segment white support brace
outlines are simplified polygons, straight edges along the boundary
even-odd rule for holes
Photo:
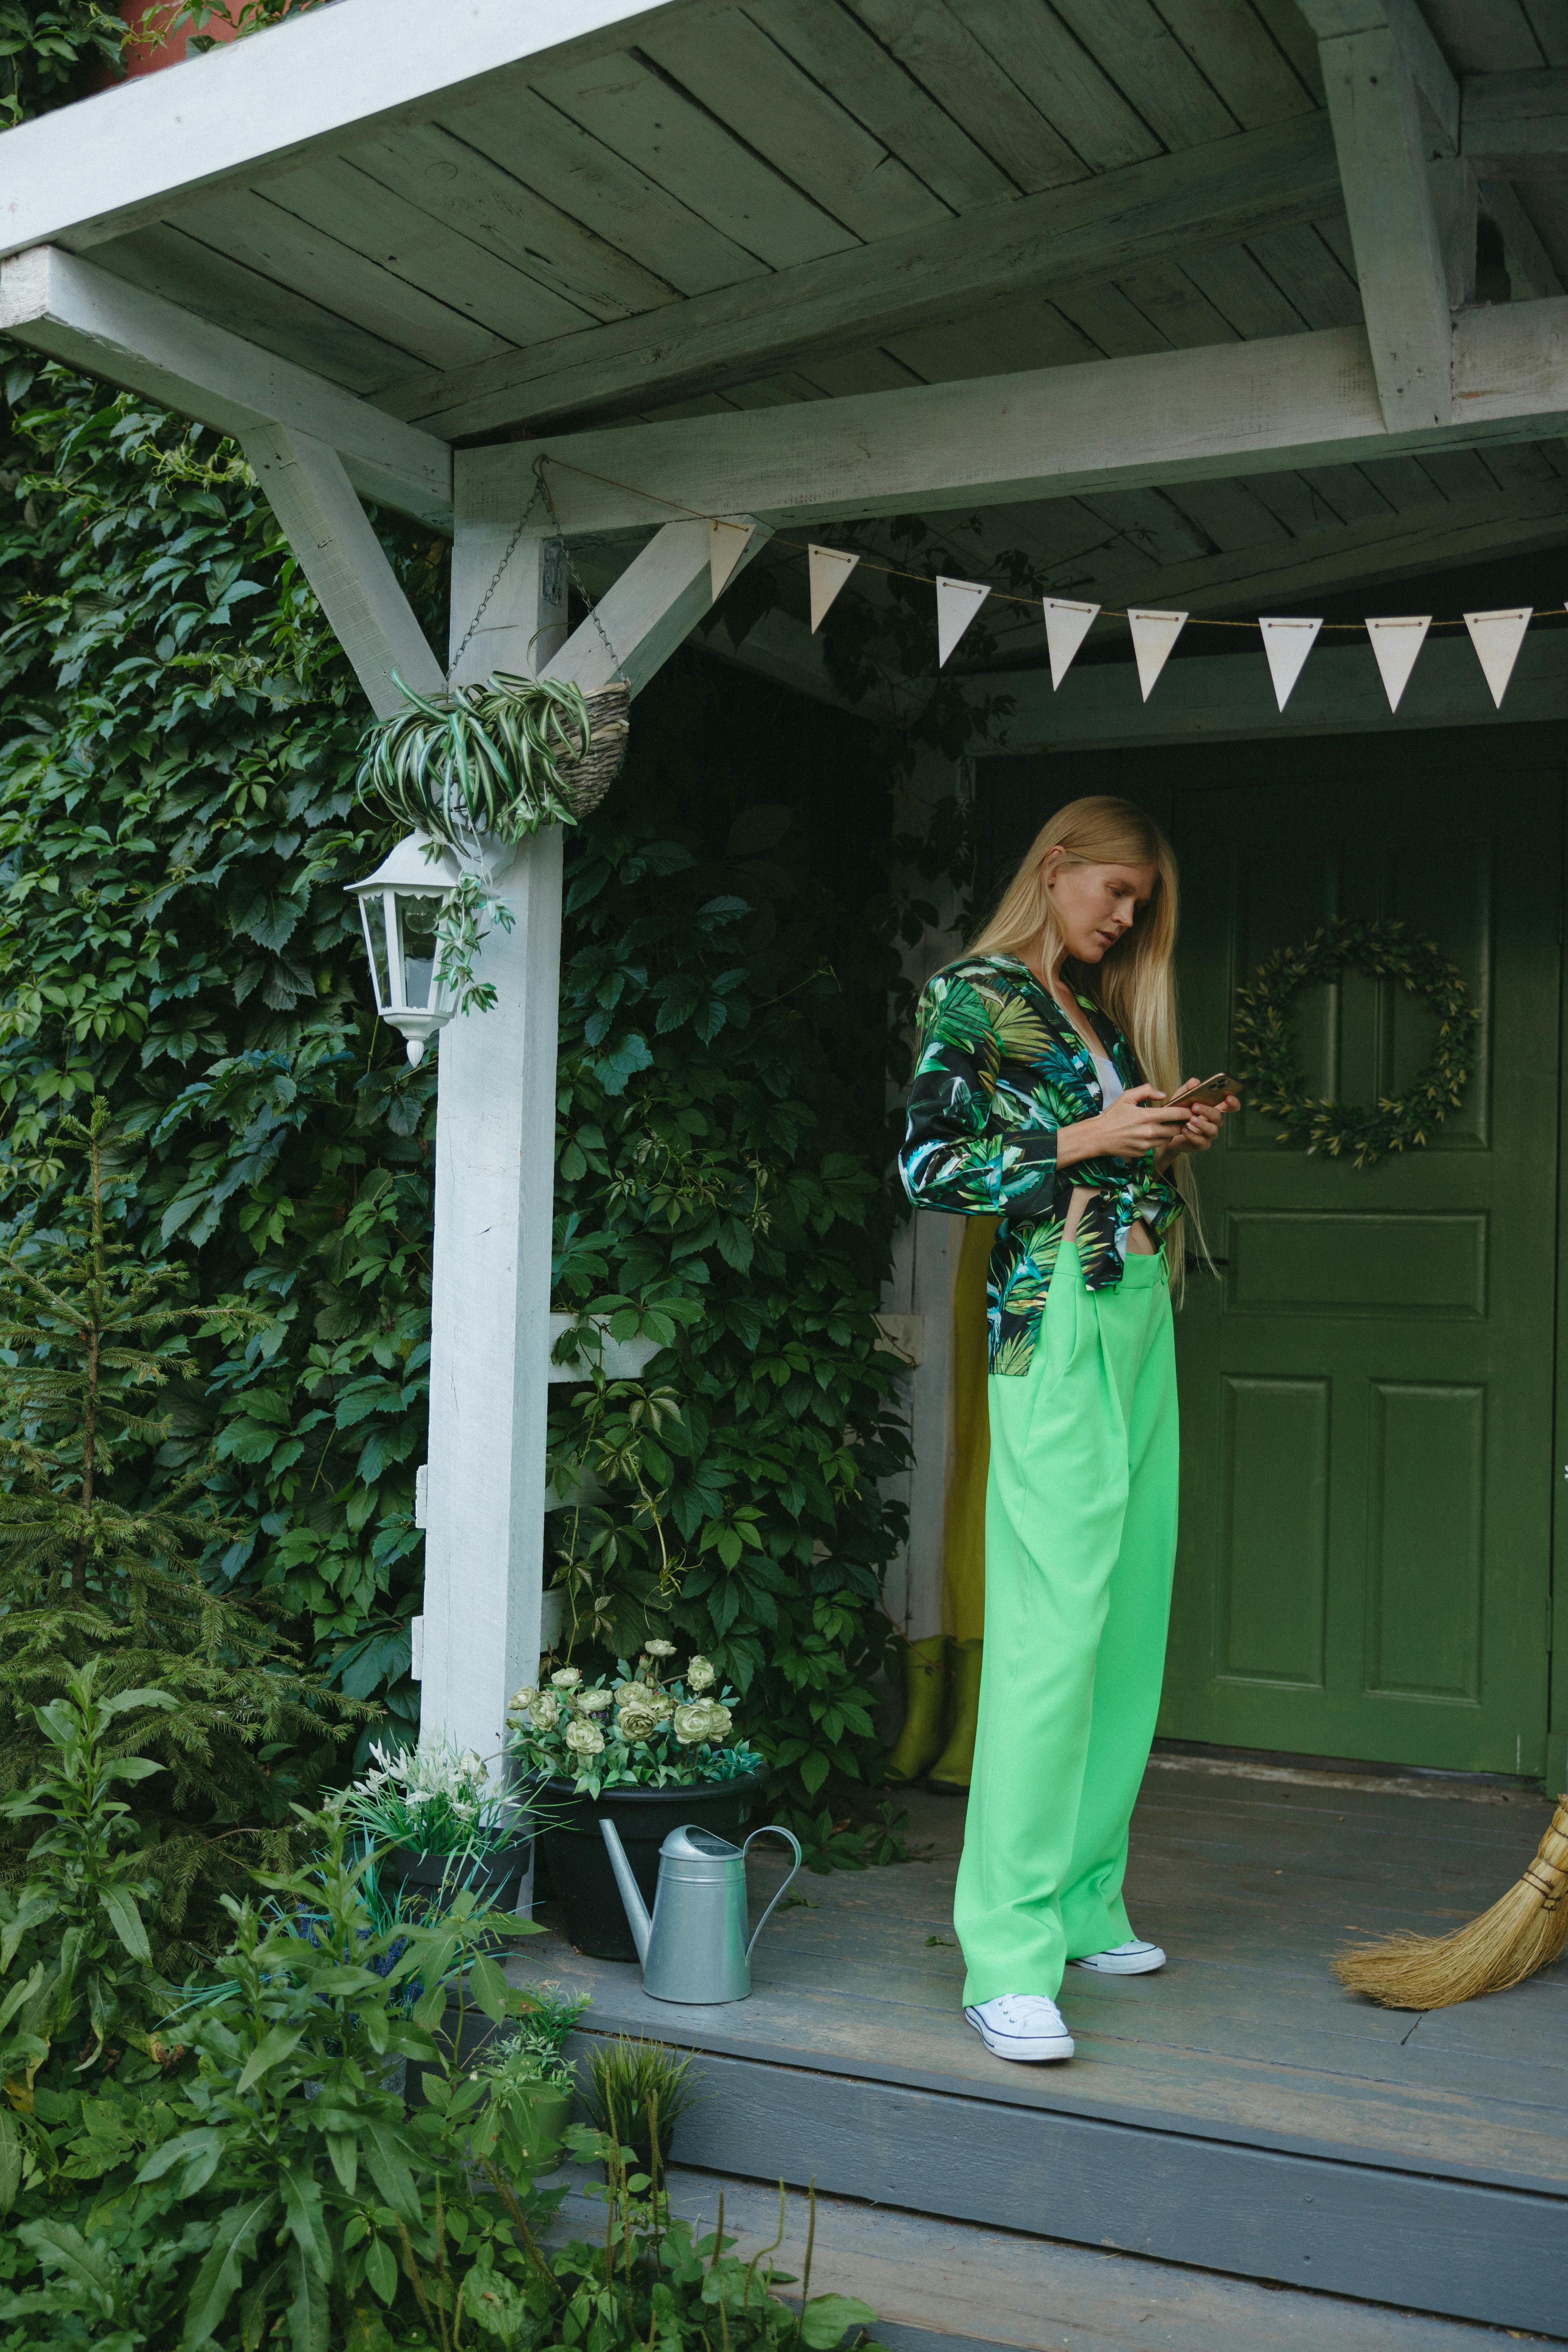
[[[458,1017],[440,1034],[421,1722],[489,1757],[501,1746],[507,1695],[534,1675],[539,1655],[551,1333],[551,1265],[563,833],[552,824],[527,844],[497,884],[515,925],[488,934],[476,970],[498,990],[491,1011]],[[619,661],[611,667],[592,619],[557,653],[565,624],[567,583],[555,537],[527,533],[496,575],[526,503],[477,451],[458,454],[452,594],[453,679],[462,684],[499,668],[574,678],[588,689],[616,673],[644,684],[710,603],[707,525],[678,523],[660,532],[605,600]]]
[[[37,247],[0,263],[0,331],[237,438],[275,422],[301,431],[338,450],[352,480],[366,496],[442,526],[451,512],[451,452],[444,441],[389,416],[330,382],[58,247]]]
[[[574,678],[587,692],[623,677],[635,695],[662,666],[710,606],[709,524],[701,520],[669,522],[661,528],[595,606],[547,669],[551,676]],[[754,557],[769,535],[751,516],[724,517],[753,531],[731,579]]]
[[[1449,423],[1452,413],[1449,375],[1451,334],[1448,263],[1427,167],[1435,144],[1429,123],[1436,117],[1444,151],[1452,155],[1458,141],[1459,92],[1411,0],[1299,0],[1318,41],[1382,413],[1391,431]]]
[[[241,436],[241,446],[338,640],[342,644],[376,714],[384,718],[401,700],[397,680],[426,694],[440,689],[444,676],[339,457],[329,445],[296,428],[277,425],[254,428]]]

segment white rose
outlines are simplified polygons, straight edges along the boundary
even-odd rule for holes
[[[661,1659],[676,1655],[676,1645],[668,1641],[656,1638],[648,1641],[644,1646],[644,1654],[649,1657]]]
[[[540,1695],[531,1710],[531,1720],[534,1730],[543,1733],[552,1731],[561,1720],[561,1704],[552,1693],[546,1692]]]
[[[591,1688],[574,1693],[574,1705],[579,1715],[590,1716],[601,1713],[611,1706],[614,1696],[607,1688]]]
[[[558,1691],[569,1691],[576,1688],[583,1679],[580,1668],[569,1666],[553,1672],[551,1677],[552,1685]]]
[[[605,1744],[603,1735],[595,1724],[587,1720],[577,1720],[569,1725],[564,1735],[564,1745],[573,1754],[580,1758],[586,1758],[602,1753]]]
[[[678,1742],[688,1746],[708,1741],[721,1741],[729,1734],[732,1720],[731,1711],[720,1702],[707,1699],[698,1699],[678,1706],[674,1712],[674,1730]]]
[[[635,1744],[647,1740],[658,1730],[663,1718],[658,1712],[640,1705],[633,1705],[620,1709],[618,1717],[618,1725],[622,1736],[628,1743]]]
[[[509,1712],[524,1713],[532,1710],[540,1696],[537,1686],[528,1685],[521,1688],[513,1694],[508,1703]]]
[[[685,1679],[688,1688],[695,1694],[700,1694],[711,1688],[718,1677],[711,1664],[704,1655],[692,1655],[686,1671]]]

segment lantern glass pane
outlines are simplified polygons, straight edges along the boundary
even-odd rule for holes
[[[373,973],[373,982],[378,1013],[384,1011],[390,1000],[389,973],[383,901],[380,897],[372,898],[367,896],[359,900],[363,927]]]
[[[442,902],[432,896],[400,896],[398,902],[404,983],[403,1001],[411,1009],[429,1009],[432,997],[437,950],[436,930]]]

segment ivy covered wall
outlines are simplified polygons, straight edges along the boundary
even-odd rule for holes
[[[276,1593],[321,1669],[411,1723],[407,1626],[420,1587],[412,1481],[423,1454],[434,1069],[408,1070],[399,1039],[375,1025],[347,882],[388,845],[353,797],[352,775],[367,709],[241,459],[217,439],[16,352],[7,353],[0,524],[0,1161],[10,1217],[59,1186],[57,1119],[97,1094],[111,1104],[118,1213],[143,1255],[186,1265],[203,1299],[242,1299],[268,1319],[242,1346],[214,1341],[172,1396],[169,1435],[118,1475],[148,1489],[210,1453],[212,1504],[234,1523],[205,1563],[211,1578]],[[779,1760],[796,1818],[811,1812],[819,1851],[846,1837],[836,1795],[865,1772],[871,1748],[868,1683],[883,1643],[876,1577],[897,1533],[874,1488],[898,1451],[870,1312],[886,1254],[885,1133],[887,767],[875,732],[687,654],[637,703],[633,758],[606,807],[570,842],[561,1075],[558,1304],[607,1310],[671,1340],[637,1397],[559,1388],[556,1486],[577,1505],[551,1517],[552,1550],[573,1591],[578,1646],[614,1655],[656,1614],[715,1654],[753,1701],[747,1729]],[[445,640],[445,546],[401,526],[385,541],[434,643]]]

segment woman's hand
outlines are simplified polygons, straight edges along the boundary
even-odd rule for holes
[[[1163,1171],[1182,1153],[1209,1150],[1218,1134],[1225,1116],[1240,1108],[1239,1098],[1228,1095],[1222,1103],[1215,1105],[1200,1103],[1175,1107],[1186,1111],[1186,1129],[1156,1152],[1157,1163]]]
[[[1107,1109],[1089,1118],[1061,1127],[1058,1134],[1058,1165],[1066,1167],[1101,1155],[1136,1160],[1152,1150],[1160,1158],[1182,1149],[1208,1148],[1184,1141],[1194,1113],[1186,1105],[1169,1106],[1158,1087],[1145,1082],[1125,1090]]]

